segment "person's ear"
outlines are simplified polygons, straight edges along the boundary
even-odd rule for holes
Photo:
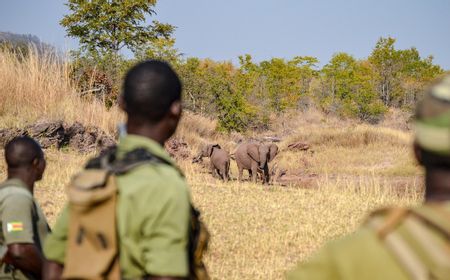
[[[420,147],[417,143],[418,142],[414,142],[413,147],[415,157],[417,161],[420,165],[423,165],[422,156],[422,151]]]
[[[44,157],[40,158],[35,158],[32,162],[32,167],[35,171],[36,178],[36,181],[38,181],[42,179],[44,172],[46,168],[46,161]]]
[[[173,102],[170,107],[170,111],[169,111],[171,115],[177,117],[178,119],[181,115],[182,111],[182,105],[181,100],[177,100]]]
[[[31,169],[36,176],[39,177],[40,169],[41,169],[40,167],[41,161],[40,163],[39,157],[38,159],[37,157],[33,159],[31,163]]]
[[[40,162],[39,158],[35,157],[37,158],[34,158],[32,162],[32,166],[36,168],[39,166]]]

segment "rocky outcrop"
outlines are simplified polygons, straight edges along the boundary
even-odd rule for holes
[[[19,136],[27,135],[27,132],[23,129],[0,129],[0,147],[2,147],[3,148],[8,141],[9,141],[13,138]]]
[[[112,137],[97,127],[91,126],[86,126],[78,122],[76,122],[70,125],[66,124],[61,121],[47,121],[29,125],[22,129],[11,128],[7,129],[0,129],[0,149],[9,141],[15,137],[25,135],[32,137],[37,140],[43,149],[52,147],[59,149],[66,147],[77,151],[81,153],[100,152],[116,144],[116,139]],[[173,137],[166,141],[165,148],[172,157],[177,160],[184,160],[190,158],[191,155],[188,144],[179,138]]]
[[[25,130],[29,136],[35,139],[40,143],[42,148],[48,148],[53,146],[59,149],[64,145],[65,135],[65,130],[64,125],[62,121],[56,121],[52,122],[41,122],[25,127]]]
[[[13,138],[18,136],[27,135],[37,140],[43,148],[55,147],[55,148],[59,149],[63,147],[68,147],[83,153],[91,152],[105,149],[112,146],[116,143],[115,139],[107,134],[99,128],[91,126],[85,126],[77,122],[71,125],[65,124],[61,121],[45,121],[30,125],[29,125],[22,129],[10,128],[12,129],[0,129],[0,146],[4,146],[9,141]]]
[[[103,131],[96,127],[89,126],[87,127],[77,122],[71,126],[66,129],[65,140],[65,144],[81,152],[89,152],[95,150],[102,150],[112,146],[116,144],[116,140],[107,134]]]

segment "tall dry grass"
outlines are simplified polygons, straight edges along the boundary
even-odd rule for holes
[[[66,59],[62,58],[53,52],[47,52],[40,54],[31,46],[27,56],[0,49],[0,128],[13,127],[22,127],[27,124],[42,120],[63,120],[69,123],[78,122],[97,126],[110,133],[114,132],[117,123],[123,118],[116,106],[108,110],[100,102],[94,99],[87,100],[80,98],[70,77],[70,66]]]
[[[421,201],[421,181],[413,179],[406,190],[400,190],[388,181],[375,176],[349,178],[345,177],[333,178],[320,177],[311,185],[307,186],[300,182],[294,185],[284,187],[276,186],[265,187],[253,184],[233,182],[226,184],[213,180],[200,168],[186,164],[185,168],[192,191],[195,204],[200,208],[212,234],[212,241],[207,260],[213,279],[283,279],[283,274],[297,263],[306,259],[326,242],[353,232],[372,210],[387,206],[402,206],[415,205]]]
[[[329,176],[321,176],[311,184],[305,185],[301,182],[288,186],[264,186],[247,182],[239,183],[234,180],[226,184],[212,178],[201,166],[193,165],[188,161],[178,162],[186,174],[191,190],[194,203],[202,212],[202,216],[211,232],[212,238],[206,261],[213,279],[283,279],[284,273],[300,261],[305,260],[326,242],[354,231],[365,218],[371,210],[386,206],[406,206],[420,203],[422,196],[422,183],[420,178],[411,178],[408,185],[401,189],[388,178],[381,178],[376,175],[333,178]],[[90,155],[79,155],[71,151],[46,150],[48,167],[43,180],[37,184],[35,195],[52,225],[66,200],[65,187],[70,178],[87,159]],[[4,162],[0,160],[0,180],[4,179],[5,173]],[[234,179],[237,172],[232,173]]]

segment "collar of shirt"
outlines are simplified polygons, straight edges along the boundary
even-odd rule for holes
[[[24,189],[31,193],[27,186],[26,185],[23,181],[17,178],[12,178],[7,180],[1,184],[0,183],[0,188],[5,187],[11,187],[11,186],[15,187],[19,187]]]
[[[122,138],[121,138],[117,147],[117,154],[118,158],[123,157],[127,153],[138,148],[143,148],[147,150],[154,155],[159,157],[170,162],[174,167],[175,165],[173,160],[164,148],[157,142],[153,140],[146,137],[135,135],[129,134]]]

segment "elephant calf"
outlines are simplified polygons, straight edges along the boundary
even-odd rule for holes
[[[193,159],[192,163],[199,162],[204,157],[210,157],[210,168],[212,172],[213,177],[216,177],[216,173],[221,179],[223,179],[226,183],[229,179],[230,157],[227,151],[221,149],[220,145],[216,144],[209,144],[202,147],[202,148],[197,156]]]
[[[256,182],[258,170],[263,171],[263,183],[265,184],[269,183],[270,177],[268,163],[274,159],[278,152],[278,146],[274,144],[263,144],[252,142],[248,143],[244,143],[239,146],[234,154],[235,158],[239,171],[239,181],[241,181],[244,169],[248,170],[253,182]]]
[[[278,183],[279,179],[283,176],[287,174],[287,169],[280,168],[277,164],[275,164],[270,168],[269,172],[270,176],[269,182],[270,184],[274,183]],[[260,169],[258,169],[258,179],[264,180],[264,171]]]

